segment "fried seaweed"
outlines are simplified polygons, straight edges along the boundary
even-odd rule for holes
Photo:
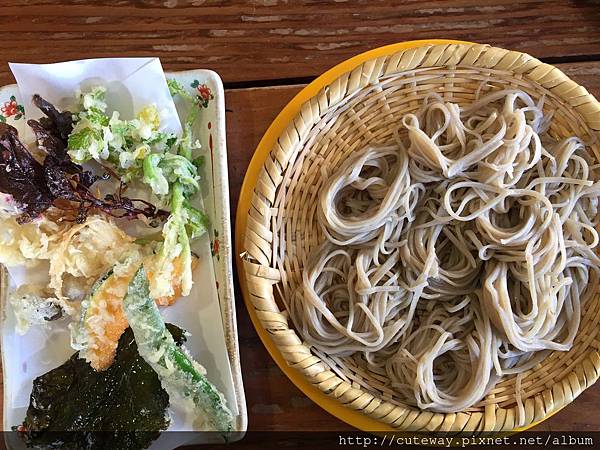
[[[25,420],[19,430],[28,445],[40,448],[96,449],[141,449],[149,446],[169,424],[166,412],[169,402],[169,396],[161,386],[158,376],[139,354],[132,330],[128,328],[120,338],[114,363],[106,371],[96,372],[77,352],[64,364],[35,379]],[[185,342],[184,331],[169,323],[169,330],[179,346]]]
[[[35,159],[19,139],[17,129],[5,123],[0,123],[0,191],[12,195],[15,201],[20,205],[23,212],[19,222],[27,222],[36,217],[52,205],[53,197],[46,185],[43,166]]]
[[[162,220],[169,216],[167,212],[158,209],[148,202],[140,199],[131,199],[122,195],[124,187],[121,183],[117,192],[99,199],[89,190],[97,181],[110,179],[111,174],[97,175],[72,161],[67,151],[68,137],[73,128],[72,114],[68,111],[60,112],[51,104],[38,95],[34,95],[33,101],[47,116],[38,120],[31,120],[27,122],[36,136],[38,147],[45,156],[43,163],[38,162],[19,139],[17,129],[4,123],[0,123],[0,191],[12,195],[22,212],[18,222],[23,223],[31,221],[52,206],[72,214],[74,222],[84,223],[91,208],[100,210],[114,217],[132,219],[142,217]]]
[[[37,94],[35,94],[32,99],[34,104],[45,114],[45,118],[40,119],[40,124],[53,135],[57,138],[63,141],[66,155],[66,149],[69,136],[73,128],[73,114],[69,111],[60,112],[50,103]]]

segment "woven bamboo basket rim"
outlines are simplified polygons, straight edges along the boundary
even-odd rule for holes
[[[471,74],[510,74],[513,85],[523,83],[538,90],[558,104],[576,125],[596,138],[600,136],[600,103],[582,87],[554,67],[523,53],[463,41],[431,40],[405,42],[375,49],[345,61],[322,75],[298,94],[283,110],[263,136],[246,174],[237,210],[236,233],[237,263],[244,299],[257,332],[273,358],[294,384],[319,405],[342,420],[364,431],[521,431],[536,425],[560,410],[596,381],[600,373],[600,342],[596,336],[600,315],[600,308],[592,309],[589,305],[598,304],[598,294],[585,307],[579,334],[573,349],[556,358],[550,357],[524,377],[524,390],[531,389],[524,398],[525,418],[518,427],[516,405],[506,387],[511,385],[510,378],[501,389],[494,389],[477,408],[453,414],[445,414],[419,410],[396,402],[390,396],[365,386],[355,372],[341,373],[333,361],[309,349],[288,322],[288,315],[276,302],[276,288],[283,278],[272,259],[273,246],[279,245],[274,220],[278,212],[273,206],[276,194],[282,184],[288,164],[303,148],[309,132],[322,118],[326,111],[332,111],[342,102],[362,92],[382,79],[416,75],[420,70],[450,71],[449,76],[467,77]],[[600,150],[594,148],[596,156],[600,155]]]

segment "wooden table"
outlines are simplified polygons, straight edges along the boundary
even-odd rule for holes
[[[318,1],[268,0],[244,2],[199,0],[193,1],[163,0],[120,1],[102,0],[97,1],[3,0],[0,12],[0,84],[14,83],[6,62],[11,61],[40,63],[92,57],[159,56],[166,70],[209,68],[218,72],[223,79],[226,89],[229,172],[232,212],[234,216],[240,188],[249,161],[262,134],[280,110],[305,84],[331,66],[367,49],[404,40],[431,38],[451,38],[485,43],[526,52],[557,66],[598,97],[600,93],[600,1],[495,1],[473,0],[439,1]],[[320,409],[295,388],[272,361],[255,333],[238,288],[237,301],[241,354],[247,398],[250,430],[349,430],[353,429]],[[600,384],[587,390],[573,403],[538,427],[555,431],[600,430]]]

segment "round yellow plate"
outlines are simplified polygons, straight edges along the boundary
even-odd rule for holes
[[[349,408],[315,388],[298,372],[288,365],[267,332],[260,323],[253,306],[249,300],[242,262],[240,256],[252,194],[260,171],[268,155],[278,138],[286,128],[291,120],[299,113],[302,105],[327,85],[343,74],[352,70],[367,60],[395,53],[402,50],[429,44],[470,43],[464,41],[436,39],[434,40],[417,40],[388,45],[365,52],[340,63],[317,78],[298,93],[284,108],[268,128],[258,145],[246,173],[242,186],[237,209],[235,236],[237,271],[245,303],[254,326],[263,343],[278,366],[297,387],[313,401],[335,417],[363,431],[378,432],[395,431],[390,426]],[[543,420],[528,426],[514,431],[523,431],[542,422]]]

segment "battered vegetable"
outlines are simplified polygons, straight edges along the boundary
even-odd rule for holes
[[[143,267],[138,270],[129,286],[128,293],[124,300],[125,312],[135,337],[140,354],[157,373],[162,385],[169,394],[171,403],[176,402],[183,405],[198,418],[204,418],[207,428],[227,433],[232,427],[232,415],[226,405],[224,397],[206,377],[204,369],[181,349],[177,347],[171,334],[167,329],[154,300],[150,297],[149,284],[145,269]]]

